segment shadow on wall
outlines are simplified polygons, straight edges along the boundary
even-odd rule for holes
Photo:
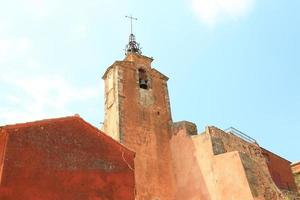
[[[171,141],[171,149],[172,153],[173,167],[175,174],[176,188],[175,199],[180,200],[184,199],[187,200],[200,199],[211,200],[210,196],[203,173],[196,156],[199,152],[199,148],[197,149],[194,142],[191,138],[191,135],[197,135],[197,130],[195,125],[189,122],[178,122],[173,124],[173,135]],[[201,137],[200,135],[196,138]]]

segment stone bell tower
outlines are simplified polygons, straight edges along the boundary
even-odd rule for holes
[[[135,36],[131,32],[129,43],[126,47],[126,55],[124,61],[117,61],[107,69],[103,77],[105,84],[105,117],[103,129],[109,135],[130,149],[136,152],[135,163],[136,191],[136,200],[173,200],[174,188],[174,180],[172,171],[170,146],[171,128],[172,123],[167,85],[168,78],[151,66],[153,59],[142,55],[138,44],[135,40]]]

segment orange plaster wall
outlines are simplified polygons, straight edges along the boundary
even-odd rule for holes
[[[68,121],[24,127],[19,127],[9,130],[9,137],[6,149],[5,160],[2,181],[0,187],[0,200],[22,200],[26,199],[35,200],[56,200],[65,199],[80,200],[84,199],[97,200],[134,200],[134,171],[127,166],[134,166],[133,161],[134,154],[125,149],[106,136],[100,137],[101,135],[76,120],[66,120]]]
[[[175,200],[192,200],[196,199],[205,200],[241,200],[275,200],[283,199],[281,191],[279,191],[272,180],[266,165],[264,159],[256,145],[244,142],[234,136],[221,131],[212,127],[207,127],[205,132],[200,135],[191,134],[190,129],[184,125],[179,128],[173,129],[173,135],[171,139],[171,146],[174,172],[175,174],[176,188],[175,192],[176,196]],[[219,154],[215,155],[216,151]]]
[[[233,134],[224,132],[224,131],[215,127],[208,127],[209,132],[212,138],[212,143],[215,155],[223,154],[234,151],[239,151],[251,191],[254,198],[259,199],[272,200],[281,198],[282,194],[273,181],[261,149],[258,144],[248,142]]]
[[[215,174],[216,182],[218,187],[219,197],[220,199],[233,200],[253,200],[253,198],[247,178],[245,172],[242,162],[241,163],[240,153],[236,151],[232,152],[218,155],[214,157],[213,162],[213,167]]]
[[[0,129],[0,184],[1,186],[2,175],[4,162],[4,158],[6,149],[5,146],[6,148],[7,138],[7,133],[3,130]]]
[[[176,186],[175,197],[176,200],[183,200],[181,199],[190,200],[198,199],[205,200],[210,200],[214,192],[213,190],[207,187],[214,187],[209,180],[210,180],[209,176],[213,174],[209,166],[211,158],[211,154],[207,153],[209,150],[209,139],[204,136],[196,136],[198,141],[202,139],[201,146],[197,148],[195,142],[190,135],[186,134],[185,130],[181,129],[175,134],[173,136],[171,140],[171,146],[173,163],[173,167],[175,175]],[[204,154],[199,148],[207,148],[207,150]],[[201,162],[202,160],[206,160],[206,162]]]
[[[274,180],[275,184],[281,189],[296,191],[297,191],[295,182],[292,171],[290,165],[291,163],[287,160],[286,160],[267,150],[262,148],[263,154],[265,156],[267,165],[273,180]]]
[[[190,135],[185,127],[181,127],[181,129],[174,131],[171,141],[171,146],[173,162],[173,167],[176,179],[176,200],[192,200],[196,199],[207,200],[224,199],[229,200],[234,199],[253,200],[252,194],[248,183],[243,164],[241,161],[240,154],[236,151],[215,156],[213,151],[211,138],[207,128],[205,133],[198,135]]]
[[[120,110],[120,141],[127,147],[136,153],[135,161],[136,199],[143,200],[174,200],[174,180],[171,162],[171,153],[169,141],[170,139],[170,128],[171,118],[169,110],[169,104],[167,96],[168,92],[165,78],[150,66],[149,59],[137,56],[132,59],[136,62],[120,62],[119,66],[119,78],[118,82],[119,86],[120,102],[119,108]],[[148,90],[140,89],[138,83],[138,70],[141,66],[147,72],[151,83]]]

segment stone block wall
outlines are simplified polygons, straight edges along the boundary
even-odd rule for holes
[[[196,126],[191,122],[182,122],[174,123],[173,128],[173,135],[171,139],[171,145],[173,165],[176,183],[176,200],[180,200],[184,199],[189,200],[197,199],[206,200],[226,200],[230,199],[257,200],[280,200],[284,198],[281,193],[273,182],[258,145],[248,143],[237,137],[214,127],[207,127],[204,133],[197,135],[195,134]]]
[[[230,152],[237,151],[240,153],[241,159],[248,182],[254,199],[275,200],[284,198],[281,192],[274,183],[272,179],[270,174],[260,147],[255,143],[251,143],[233,134],[225,132],[222,130],[215,127],[208,127],[209,133],[211,135],[213,151],[215,155],[225,154]]]
[[[295,182],[297,187],[298,192],[300,193],[300,162],[298,162],[293,164],[292,163],[291,167],[294,177]]]
[[[169,143],[172,123],[167,86],[167,82],[168,78],[156,70],[151,66],[152,58],[136,54],[129,53],[123,61],[116,61],[112,66],[108,68],[103,77],[105,81],[105,94],[106,98],[105,105],[105,111],[104,130],[117,140],[128,148],[136,152],[135,165],[136,199],[141,200],[174,200],[174,178],[172,170],[171,152]],[[147,87],[141,87],[140,83],[141,75],[141,70],[145,80],[147,80]]]

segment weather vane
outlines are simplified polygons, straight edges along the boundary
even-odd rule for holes
[[[129,16],[124,16],[129,19],[130,19],[131,23],[131,33],[129,37],[129,42],[126,46],[125,54],[127,55],[129,53],[134,53],[142,55],[140,54],[142,54],[141,49],[139,45],[140,44],[136,42],[135,35],[133,33],[133,20],[137,20],[137,18],[135,18],[131,15]]]
[[[131,23],[131,34],[133,34],[133,20],[137,20],[139,19],[135,18],[131,15],[129,16],[125,16],[125,17],[130,19]]]

